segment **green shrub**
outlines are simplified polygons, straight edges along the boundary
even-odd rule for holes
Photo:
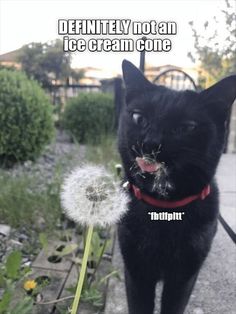
[[[11,71],[3,69],[0,72],[0,164],[3,165],[3,164],[7,165],[19,161],[32,160],[39,156],[40,153],[44,147],[50,140],[53,134],[54,127],[53,126],[52,109],[49,101],[43,90],[41,88],[36,82],[28,79],[25,74],[19,71]]]
[[[80,143],[99,143],[104,135],[111,134],[114,128],[114,106],[113,99],[112,95],[103,93],[81,93],[78,97],[70,99],[67,104],[64,111],[62,119],[62,124],[66,130],[68,130],[72,137]]]

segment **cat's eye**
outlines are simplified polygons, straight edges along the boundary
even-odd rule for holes
[[[173,133],[178,134],[188,134],[192,132],[196,129],[197,125],[198,124],[194,121],[187,121],[189,122],[185,122],[174,128],[173,129]]]
[[[132,118],[135,123],[136,124],[140,126],[145,127],[147,125],[147,121],[146,119],[141,113],[137,112],[133,112],[132,114]]]

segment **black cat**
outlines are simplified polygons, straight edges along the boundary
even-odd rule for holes
[[[210,249],[212,241],[217,229],[218,205],[218,191],[214,177],[218,163],[224,147],[226,123],[229,117],[230,108],[236,96],[236,76],[228,77],[211,87],[199,93],[192,91],[175,91],[162,86],[155,85],[148,81],[138,69],[125,59],[123,63],[123,75],[126,88],[126,103],[122,111],[119,124],[119,150],[122,160],[131,200],[129,206],[129,210],[118,226],[118,235],[125,266],[125,275],[129,314],[152,314],[154,309],[155,287],[157,281],[162,280],[164,284],[163,288],[161,306],[161,314],[180,314],[184,312],[186,306],[200,269]],[[151,220],[149,212],[164,213],[183,212],[182,220]]]

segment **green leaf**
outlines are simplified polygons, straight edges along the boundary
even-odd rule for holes
[[[68,245],[66,245],[61,252],[57,251],[56,250],[55,254],[61,257],[65,256],[70,254],[78,248],[78,245],[74,243]]]
[[[82,259],[78,257],[74,257],[76,258],[72,258],[71,260],[73,263],[81,265],[82,263]]]
[[[119,272],[116,270],[114,270],[112,271],[105,276],[100,279],[99,284],[106,283],[109,278],[111,277],[115,277],[120,280],[121,279],[120,276]]]
[[[20,251],[13,251],[8,257],[6,263],[6,276],[11,279],[17,279],[19,275],[20,266],[21,266],[22,255]]]
[[[43,249],[47,250],[48,246],[48,242],[47,235],[44,233],[40,233],[39,236],[39,240],[41,245]]]
[[[102,292],[101,292],[94,286],[92,286],[88,289],[83,289],[82,296],[81,294],[81,299],[85,302],[87,302],[91,304],[96,307],[99,307],[103,306],[103,296]]]
[[[91,244],[90,253],[90,259],[97,261],[99,257],[100,256],[103,249],[102,244],[103,244],[102,241],[99,236],[97,231],[94,231]]]
[[[0,312],[1,314],[5,313],[9,306],[11,300],[12,294],[11,292],[7,291],[5,292],[4,293],[2,299],[0,302]]]
[[[112,240],[110,239],[108,240],[107,241],[105,245],[104,252],[111,246],[112,242]]]

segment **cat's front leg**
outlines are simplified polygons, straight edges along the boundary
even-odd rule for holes
[[[125,272],[125,277],[126,289],[128,304],[129,314],[153,314],[154,308],[155,302],[154,304],[155,294],[155,287],[156,283],[153,278],[146,277],[143,281],[141,278],[142,276],[138,271],[135,277],[131,275],[126,267]]]
[[[164,282],[163,292],[162,295],[161,314],[183,314],[188,302],[199,272],[200,271],[196,271],[195,273],[190,276],[186,277],[182,277],[180,274],[176,273],[169,276]]]

